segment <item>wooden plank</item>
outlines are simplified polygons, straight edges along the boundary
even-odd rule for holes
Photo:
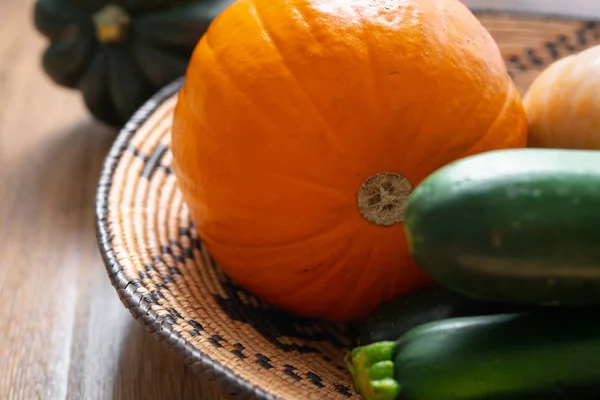
[[[182,361],[154,339],[131,316],[121,303],[107,276],[95,242],[94,219],[94,193],[102,162],[117,132],[91,119],[78,93],[57,87],[40,70],[40,57],[46,42],[31,25],[32,1],[1,0],[0,8],[0,113],[0,321],[0,399],[123,399],[222,399],[217,387],[202,382]]]

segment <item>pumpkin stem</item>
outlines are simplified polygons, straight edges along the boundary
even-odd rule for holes
[[[115,4],[109,4],[93,14],[92,18],[95,26],[97,40],[101,43],[115,43],[123,41],[126,37],[131,19],[128,13],[121,7]]]
[[[368,178],[363,184],[358,192],[358,205],[361,215],[370,222],[376,225],[383,226],[390,226],[403,222],[406,202],[413,187],[406,178],[396,173],[382,172]]]

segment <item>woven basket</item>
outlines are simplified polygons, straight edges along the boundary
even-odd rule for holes
[[[136,319],[148,327],[155,336],[177,352],[197,371],[219,381],[227,393],[244,398],[275,399],[358,399],[343,361],[344,354],[355,342],[356,332],[349,326],[295,318],[268,305],[236,285],[223,274],[198,237],[171,170],[170,125],[176,94],[181,84],[181,79],[165,88],[145,104],[122,130],[106,161],[97,193],[97,226],[99,243],[110,278],[122,301]],[[513,78],[522,94],[537,73],[556,59],[600,43],[600,25],[590,21],[487,12],[477,14],[499,44]]]

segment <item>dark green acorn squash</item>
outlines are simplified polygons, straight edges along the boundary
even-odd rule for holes
[[[212,21],[219,13],[231,4],[232,0],[37,0],[34,9],[34,20],[37,30],[49,39],[49,45],[43,55],[42,62],[44,70],[53,81],[62,86],[80,90],[87,107],[96,118],[110,125],[119,126],[125,123],[131,116],[149,97],[163,86],[184,74],[193,49]]]

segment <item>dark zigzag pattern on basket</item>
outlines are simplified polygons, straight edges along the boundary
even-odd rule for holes
[[[569,54],[580,51],[590,46],[590,36],[594,43],[600,42],[600,23],[593,21],[588,21],[582,23],[580,28],[575,31],[574,40],[570,40],[566,35],[558,35],[554,40],[544,42],[542,51],[532,48],[527,48],[520,54],[513,54],[505,57],[509,72],[513,76],[511,69],[515,69],[519,71],[525,71],[530,69],[541,68],[546,66],[550,63],[567,55],[560,51],[564,50]]]
[[[314,385],[320,388],[325,387],[323,380],[320,376],[310,371],[306,372],[304,377],[297,374],[298,368],[288,364],[284,365],[283,373],[297,381],[308,379]],[[160,293],[160,290],[168,290],[164,285],[154,282],[158,289],[147,295],[142,296],[143,300],[151,304],[158,304],[159,300],[167,301],[164,296]],[[165,324],[176,325],[178,320],[185,320],[175,309],[168,307],[163,307],[171,315],[162,317]],[[194,328],[187,331],[192,337],[197,338],[204,332],[209,335],[201,324],[191,319],[186,321]],[[268,357],[260,353],[254,355],[254,362],[268,370],[275,368]],[[237,357],[241,359],[246,359],[250,357],[243,353],[246,349],[241,343],[235,343],[229,351]],[[332,385],[338,393],[348,397],[352,397],[352,392],[351,388],[343,384],[333,383]],[[226,341],[220,336],[215,334],[208,337],[207,341],[217,348],[224,348],[222,342]],[[145,286],[139,279],[131,279],[130,284],[135,288],[139,288]],[[148,275],[143,271],[138,271],[141,280],[147,279]],[[165,283],[174,282],[171,278],[163,275],[163,279],[166,279]],[[145,266],[147,270],[155,270],[152,265],[146,264]],[[330,362],[333,361],[327,357],[323,357],[325,361]],[[337,365],[338,369],[344,370],[344,367]]]
[[[285,337],[300,340],[306,342],[314,341],[327,342],[340,349],[347,349],[349,345],[343,343],[333,334],[314,330],[316,325],[323,325],[322,321],[298,318],[275,308],[270,309],[258,307],[242,302],[240,297],[257,299],[256,303],[260,304],[259,300],[249,292],[228,280],[220,282],[227,296],[213,295],[222,310],[233,320],[245,323],[252,322],[252,326],[260,335],[278,348],[286,352],[293,351],[304,353],[320,353],[318,349],[307,345],[301,345],[280,341]],[[190,228],[181,227],[178,235],[188,237],[195,248],[201,251],[202,242],[191,232]],[[268,370],[274,368],[269,358],[261,354],[256,354],[256,363]],[[308,370],[305,375],[316,387],[324,387],[322,377]],[[290,365],[285,365],[284,373],[296,380],[305,379],[293,371],[298,369]],[[171,245],[179,248],[184,256],[193,260],[192,251],[181,246],[179,242],[171,241]],[[351,395],[350,388],[345,385],[334,383],[333,385],[339,393],[347,396]],[[323,355],[323,360],[334,365],[338,370],[345,371],[345,367],[339,363],[335,363],[331,358]],[[358,333],[347,327],[346,337],[356,337]],[[175,257],[167,246],[163,246],[161,250],[165,254],[169,254]],[[236,350],[231,351],[241,358]],[[307,330],[311,330],[310,334],[303,333]],[[194,222],[189,221],[191,229]],[[242,345],[238,344],[238,351]],[[213,259],[211,264],[216,265]]]
[[[221,285],[228,297],[213,295],[217,303],[231,319],[245,323],[251,322],[254,329],[263,337],[278,348],[285,352],[294,351],[302,353],[320,353],[319,349],[306,345],[301,345],[281,341],[285,337],[306,342],[325,341],[340,349],[347,349],[349,345],[343,343],[334,335],[327,332],[315,332],[315,325],[322,326],[324,322],[298,318],[276,309],[267,309],[245,304],[240,299],[240,294],[246,298],[255,297],[250,293],[228,281],[220,281]],[[149,278],[149,272],[158,273],[156,265],[162,263],[170,273],[159,275],[163,283],[152,281],[157,289],[143,296],[144,300],[152,305],[166,300],[160,290],[169,290],[166,285],[174,282],[175,276],[181,275],[181,270],[169,260],[185,264],[185,258],[194,260],[192,248],[185,247],[179,241],[171,240],[169,246],[161,245],[160,250],[163,257],[152,257],[153,264],[144,264],[145,270],[137,270],[140,279],[131,279],[131,285],[136,288],[143,287],[143,281]],[[270,359],[262,354],[247,355],[245,347],[240,342],[229,346],[221,336],[208,333],[200,323],[191,319],[187,320],[172,307],[162,307],[170,314],[162,318],[165,324],[178,325],[177,321],[185,321],[193,328],[186,331],[193,337],[205,336],[211,345],[220,349],[225,349],[241,359],[253,358],[253,362],[268,370],[275,368]],[[282,372],[296,380],[308,379],[314,386],[321,388],[325,386],[323,378],[310,370],[301,375],[296,367],[286,364]],[[179,227],[179,236],[186,236],[193,247],[201,252],[203,243],[191,232],[194,223],[190,221],[190,228]],[[348,397],[352,397],[352,389],[346,385],[333,382],[331,384],[336,392]],[[341,371],[346,371],[341,361],[337,362],[322,354],[322,359]],[[357,333],[348,328],[347,337],[355,337]],[[177,255],[170,247],[177,247],[183,256]],[[302,333],[310,329],[311,334]]]
[[[169,175],[174,174],[170,167],[161,164],[161,160],[164,155],[168,150],[168,146],[163,143],[159,143],[154,149],[150,155],[148,156],[144,154],[134,147],[128,145],[127,150],[135,156],[143,161],[144,165],[141,175],[143,178],[150,179],[155,171],[159,169]]]

